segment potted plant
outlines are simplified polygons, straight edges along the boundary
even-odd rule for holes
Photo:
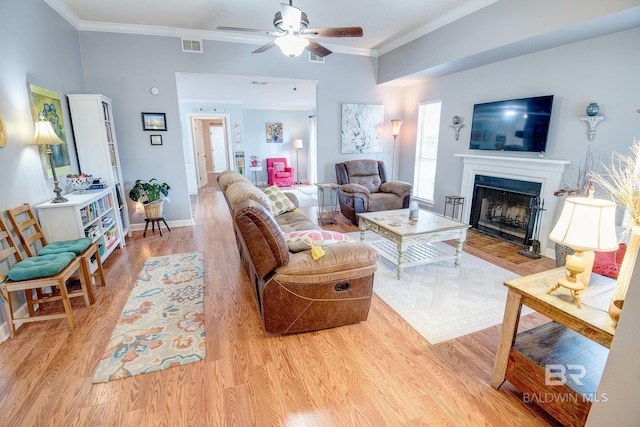
[[[155,178],[153,178],[148,181],[142,180],[136,180],[134,186],[129,192],[129,198],[135,202],[139,202],[143,204],[145,211],[145,216],[148,218],[157,218],[163,216],[163,205],[164,197],[168,196],[168,192],[171,187],[166,183],[161,183]]]

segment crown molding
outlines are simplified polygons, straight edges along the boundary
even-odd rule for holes
[[[499,0],[472,0],[447,13],[442,15],[411,31],[391,41],[379,45],[377,49],[377,54],[382,55],[449,24],[477,11],[498,1]]]
[[[119,33],[199,39],[225,42],[263,45],[270,42],[274,38],[247,33],[243,34],[220,31],[196,30],[180,28],[156,26],[127,24],[119,24],[81,20],[62,0],[43,0],[52,8],[79,31],[89,31]],[[375,57],[384,54],[472,13],[498,1],[499,0],[472,0],[453,10],[387,43],[383,43],[376,49],[359,48],[323,43],[329,49],[336,53]]]
[[[158,36],[175,37],[236,43],[251,44],[262,46],[272,41],[273,37],[259,35],[248,33],[236,33],[221,31],[198,30],[170,27],[130,24],[119,24],[82,20],[60,0],[44,0],[50,6],[79,31],[85,31],[119,33]],[[346,46],[323,43],[323,45],[335,53],[377,57],[376,49],[355,48]]]
[[[44,0],[46,3],[73,26],[78,29],[82,22],[80,18],[64,3],[60,0]]]

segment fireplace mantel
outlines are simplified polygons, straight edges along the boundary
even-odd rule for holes
[[[541,187],[540,196],[544,202],[544,209],[540,221],[539,239],[542,255],[554,258],[554,249],[549,247],[548,237],[554,222],[556,209],[558,205],[558,201],[563,199],[556,197],[553,193],[562,187],[562,180],[565,166],[571,164],[569,160],[508,156],[499,156],[468,154],[455,154],[456,157],[461,157],[463,161],[463,174],[460,195],[465,198],[462,215],[462,221],[469,223],[474,184],[476,175],[491,176],[540,183]]]

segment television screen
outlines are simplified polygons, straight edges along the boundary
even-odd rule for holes
[[[553,95],[476,104],[474,108],[469,149],[532,152],[544,152],[546,148],[553,100]]]

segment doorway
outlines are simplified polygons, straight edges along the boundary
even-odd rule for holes
[[[193,173],[190,188],[190,194],[197,194],[198,189],[215,184],[215,175],[231,168],[229,140],[230,142],[228,120],[228,115],[220,115],[212,114],[203,116],[194,114],[189,116],[190,120],[189,132],[192,143],[194,163]]]

